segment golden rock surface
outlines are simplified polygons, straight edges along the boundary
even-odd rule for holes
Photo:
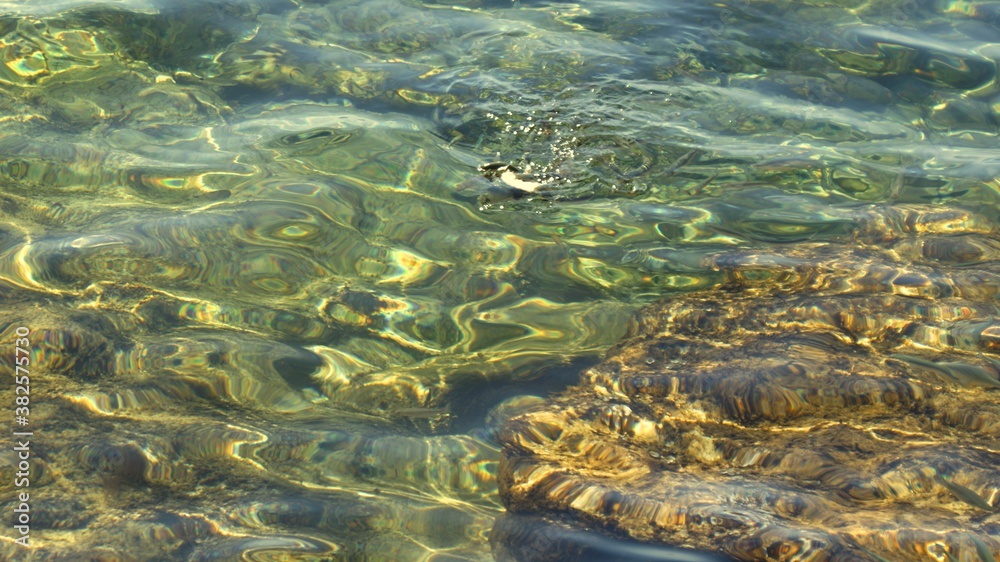
[[[741,560],[930,560],[993,561],[1000,557],[1000,385],[997,236],[986,218],[967,211],[928,206],[871,206],[856,208],[854,234],[830,244],[802,243],[743,249],[707,257],[728,279],[717,289],[668,298],[641,311],[627,336],[599,365],[585,372],[581,384],[507,421],[500,434],[503,449],[499,480],[502,499],[512,516],[536,517],[645,543],[712,551]],[[503,542],[511,533],[501,530],[493,540],[497,559],[545,559]]]

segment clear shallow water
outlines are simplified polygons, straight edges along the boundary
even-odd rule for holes
[[[725,2],[701,6],[677,2],[92,2],[0,3],[0,289],[5,343],[19,324],[32,328],[36,490],[33,556],[39,559],[282,559],[491,559],[487,537],[502,506],[496,491],[498,453],[492,432],[511,406],[486,414],[510,397],[547,394],[565,386],[625,334],[629,319],[641,306],[669,295],[715,287],[726,279],[713,257],[735,250],[780,249],[799,243],[838,244],[855,228],[859,203],[976,208],[993,232],[997,214],[997,48],[1000,8],[988,2]],[[489,163],[512,164],[539,190],[525,197],[476,168]],[[10,495],[15,457],[6,452],[0,488]],[[6,557],[26,556],[15,544],[3,543]]]

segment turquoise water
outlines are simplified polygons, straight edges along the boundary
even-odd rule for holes
[[[994,233],[997,214],[1000,4],[987,2],[885,1],[547,1],[64,0],[0,2],[0,287],[3,367],[11,371],[16,327],[31,330],[33,460],[31,549],[3,541],[0,552],[12,560],[491,560],[488,535],[503,505],[497,493],[497,427],[507,412],[563,389],[623,337],[636,310],[663,297],[717,287],[726,277],[711,257],[725,251],[836,243],[855,228],[854,208],[867,202],[977,209]],[[4,513],[13,513],[16,457],[0,451]],[[14,404],[14,390],[5,385],[0,404]]]

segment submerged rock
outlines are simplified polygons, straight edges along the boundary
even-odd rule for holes
[[[821,49],[820,53],[844,70],[864,76],[888,76],[913,74],[937,86],[967,90],[972,90],[982,87],[994,79],[996,70],[994,62],[970,49],[964,49],[913,33],[909,34],[874,26],[858,26],[845,29],[845,37],[851,47],[847,49]]]
[[[910,206],[870,206],[857,212],[868,217],[845,244],[789,243],[774,251],[744,249],[709,257],[727,280],[720,289],[671,298],[641,311],[628,336],[597,366],[585,372],[581,383],[546,402],[511,417],[498,433],[503,450],[499,478],[501,496],[511,516],[536,518],[531,533],[501,519],[493,543],[495,555],[504,560],[550,560],[562,548],[571,553],[595,548],[562,539],[577,529],[596,529],[616,539],[710,551],[744,560],[991,560],[1000,555],[1000,457],[994,445],[1000,433],[1000,401],[996,335],[1000,330],[994,303],[1000,287],[994,252],[996,232],[983,227],[985,219],[961,210]],[[532,534],[531,548],[525,547],[524,534]],[[544,524],[561,531],[541,532]]]

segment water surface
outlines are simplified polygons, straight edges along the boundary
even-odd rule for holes
[[[708,3],[656,1],[172,0],[0,2],[0,286],[4,366],[9,369],[16,326],[32,329],[33,532],[30,552],[5,540],[0,547],[9,559],[127,560],[491,560],[488,536],[498,515],[496,426],[510,413],[567,386],[626,333],[630,317],[646,303],[726,283],[716,256],[735,251],[777,252],[802,244],[841,245],[857,228],[858,206],[880,204],[976,209],[987,233],[996,233],[999,3],[906,0],[826,1],[739,0]],[[0,453],[4,512],[12,513],[14,454]],[[611,548],[597,534],[578,541],[599,553]],[[751,281],[777,283],[762,266]],[[996,247],[975,262],[994,264]]]

